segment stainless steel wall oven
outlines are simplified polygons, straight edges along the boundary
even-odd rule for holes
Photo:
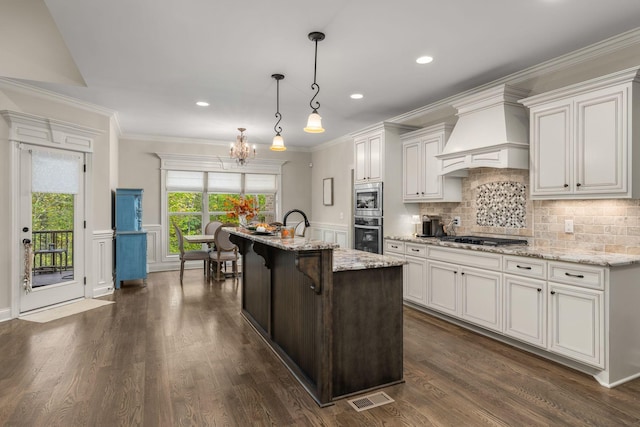
[[[356,216],[354,219],[354,249],[360,250],[368,252],[382,254],[382,241],[383,237],[382,228],[382,218],[378,217],[360,217]]]

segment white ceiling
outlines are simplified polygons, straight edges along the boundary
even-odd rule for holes
[[[275,132],[276,88],[273,72],[286,75],[280,83],[280,109],[286,146],[311,147],[374,124],[637,27],[640,20],[640,0],[323,0],[314,2],[301,0],[44,0],[87,87],[35,82],[38,86],[115,110],[124,135],[148,135],[234,141],[237,127],[246,127],[250,143],[269,144]],[[314,44],[306,37],[310,31],[323,31],[327,38],[318,44],[317,82],[321,89],[318,96],[325,134],[307,134],[302,131],[311,108]],[[415,59],[423,54],[435,57],[430,65],[417,65]],[[356,101],[348,98],[352,92],[364,93],[364,98]],[[210,101],[210,108],[195,107],[197,100]]]

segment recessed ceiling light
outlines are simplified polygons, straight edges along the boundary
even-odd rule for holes
[[[416,62],[419,64],[427,64],[433,61],[433,58],[429,56],[422,56],[418,58],[417,57]]]
[[[197,100],[196,105],[202,107],[206,107],[210,105],[208,102],[204,101],[198,101]]]
[[[353,99],[362,99],[364,97],[363,94],[359,93],[354,93],[350,95],[350,98]]]

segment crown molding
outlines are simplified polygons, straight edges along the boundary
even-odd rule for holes
[[[124,134],[119,138],[132,141],[145,142],[152,142],[175,143],[179,144],[181,143],[198,144],[210,146],[217,146],[224,147],[228,150],[231,143],[235,141],[230,140],[228,141],[210,140],[198,138],[182,137],[141,134]],[[310,148],[298,147],[287,147],[286,151],[293,152],[310,152]],[[270,144],[256,144],[252,143],[250,144],[260,148],[269,151]]]
[[[515,87],[520,83],[559,71],[613,53],[622,49],[640,44],[640,27],[637,28],[552,59],[471,89],[388,119],[389,122],[404,123],[438,111],[451,106],[463,99],[499,84],[507,84]]]
[[[117,112],[95,104],[90,103],[68,96],[59,94],[51,91],[27,84],[18,80],[2,77],[0,77],[0,89],[9,89],[16,90],[20,92],[46,99],[86,111],[109,117],[117,116]]]

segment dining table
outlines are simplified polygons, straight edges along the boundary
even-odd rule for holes
[[[188,242],[189,243],[205,243],[209,245],[210,247],[214,242],[214,235],[210,234],[202,234],[198,235],[185,235],[183,236],[184,240]]]

